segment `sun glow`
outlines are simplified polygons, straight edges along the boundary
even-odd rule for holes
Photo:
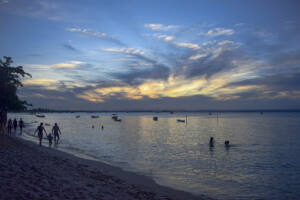
[[[251,85],[249,86],[233,86],[227,87],[225,86],[231,82],[231,78],[228,76],[217,76],[210,79],[209,80],[204,77],[198,77],[191,79],[187,79],[184,77],[176,77],[172,75],[165,81],[149,80],[139,85],[133,86],[128,85],[124,86],[119,86],[99,88],[88,90],[81,94],[77,95],[77,97],[90,101],[95,102],[104,102],[108,98],[113,96],[116,97],[131,99],[141,99],[144,97],[152,98],[152,99],[168,97],[173,98],[194,96],[195,95],[201,95],[210,97],[214,98],[218,100],[228,100],[235,99],[239,98],[238,93],[242,93],[247,91],[254,90],[262,89],[262,86]]]

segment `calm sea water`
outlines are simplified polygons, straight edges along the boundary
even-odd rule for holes
[[[160,184],[197,194],[202,194],[221,199],[300,199],[300,113],[266,113],[262,115],[258,113],[224,113],[208,115],[207,113],[117,113],[123,122],[116,122],[111,119],[111,113],[55,113],[46,114],[46,118],[38,118],[33,115],[25,114],[9,114],[10,117],[22,117],[26,123],[31,123],[35,128],[41,122],[48,123],[52,125],[57,122],[62,130],[61,141],[57,148],[82,156],[86,156],[109,163],[127,170],[150,176]],[[31,136],[32,129],[22,137],[26,139],[37,141],[37,138]],[[210,149],[208,142],[211,136],[215,138],[215,146]],[[178,122],[177,119],[185,119],[186,114],[188,115],[187,124]],[[230,140],[231,147],[225,149],[224,140]],[[92,119],[90,115],[100,115],[98,119]],[[46,126],[46,130],[50,132],[52,126]],[[152,120],[153,116],[158,116],[158,121]],[[80,118],[74,117],[80,114]],[[101,131],[101,125],[105,127]]]

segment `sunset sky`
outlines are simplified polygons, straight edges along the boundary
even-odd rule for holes
[[[15,65],[22,65],[26,71],[32,74],[32,79],[23,79],[24,85],[18,92],[21,99],[25,99],[36,107],[55,109],[86,110],[167,110],[236,109],[300,109],[300,2],[296,0],[223,0],[212,0],[208,1],[192,0],[68,0],[0,0],[0,56],[12,56]]]

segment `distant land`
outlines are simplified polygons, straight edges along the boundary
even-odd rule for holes
[[[223,113],[232,112],[263,112],[261,113],[268,112],[300,112],[300,109],[248,109],[232,110],[234,109],[228,110],[208,110],[210,109],[204,110],[57,110],[49,109],[39,108],[37,109],[33,109],[24,111],[22,112],[31,113],[69,113],[80,112],[97,113],[101,112],[105,113],[118,112],[123,112],[127,113],[131,112],[144,112],[163,113],[182,113],[187,112],[191,113],[195,112],[203,112],[214,113],[219,112]]]

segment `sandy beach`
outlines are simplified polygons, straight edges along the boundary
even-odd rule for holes
[[[154,181],[147,177],[124,171],[118,168],[99,162],[83,159],[45,146],[41,147],[34,143],[15,137],[11,137],[1,134],[0,139],[0,200],[27,199],[51,199],[55,200],[60,199],[100,199],[109,200],[118,199],[139,200],[162,199],[174,200],[211,199],[207,197],[196,197],[187,193],[158,185]]]

